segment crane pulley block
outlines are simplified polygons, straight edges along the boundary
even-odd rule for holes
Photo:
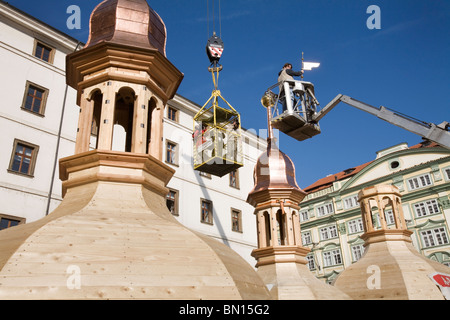
[[[223,53],[224,47],[223,41],[214,33],[212,37],[207,41],[206,51],[211,64],[218,64],[219,61]]]

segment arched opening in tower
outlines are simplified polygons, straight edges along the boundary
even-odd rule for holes
[[[147,138],[146,149],[146,153],[149,154],[151,149],[150,147],[152,140],[152,136],[154,136],[154,132],[152,135],[152,131],[156,129],[158,127],[152,123],[154,122],[152,121],[156,121],[157,117],[155,113],[156,113],[157,109],[157,103],[155,98],[151,98],[148,103],[148,109],[147,130]]]
[[[100,123],[101,113],[102,107],[103,95],[102,93],[99,89],[94,91],[91,95],[91,101],[93,101],[93,111],[91,124],[90,147],[94,149],[98,149],[98,138]]]
[[[127,87],[123,87],[117,92],[116,96],[114,116],[114,124],[112,144],[112,150],[116,151],[120,151],[131,152],[132,148],[133,123],[135,106],[136,97],[135,93],[131,88]]]

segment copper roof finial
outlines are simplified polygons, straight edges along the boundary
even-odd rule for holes
[[[262,105],[267,109],[267,118],[268,128],[267,149],[258,159],[254,171],[254,188],[249,194],[247,201],[252,205],[256,205],[258,196],[256,195],[265,191],[272,190],[290,190],[295,192],[299,197],[299,203],[306,194],[297,184],[295,176],[295,167],[291,159],[286,154],[279,150],[273,133],[273,129],[271,123],[271,109],[275,102],[274,98],[271,94],[271,92],[266,92],[261,100]]]
[[[159,16],[148,4],[146,0],[103,0],[93,11],[90,18],[90,33],[86,48],[101,42],[110,42],[129,45],[146,48],[156,49],[165,56],[166,38],[166,29],[163,21]]]

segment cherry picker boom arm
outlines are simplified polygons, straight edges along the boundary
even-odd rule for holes
[[[450,126],[448,122],[444,122],[438,125],[421,121],[383,107],[377,108],[357,100],[345,95],[339,94],[319,112],[312,117],[312,122],[316,123],[326,115],[330,111],[342,101],[347,104],[358,109],[369,113],[376,116],[381,119],[406,130],[421,136],[426,139],[437,143],[442,146],[450,149],[450,133],[448,130]]]

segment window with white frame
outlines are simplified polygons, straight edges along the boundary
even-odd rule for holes
[[[348,209],[360,206],[359,205],[358,200],[358,195],[353,195],[355,196],[348,197],[343,199],[344,204],[344,208],[347,209]]]
[[[311,244],[312,242],[311,232],[309,231],[305,232],[303,232],[302,235],[302,244],[305,245]]]
[[[450,167],[444,169],[445,178],[446,180],[450,180]]]
[[[423,174],[423,175],[409,179],[407,181],[410,191],[411,190],[419,189],[427,186],[432,185],[431,175],[429,174]]]
[[[321,240],[326,240],[338,237],[337,228],[336,226],[329,226],[327,227],[321,228],[319,232],[320,234]]]
[[[347,223],[348,229],[350,234],[361,232],[365,231],[364,230],[364,228],[362,218],[357,218],[359,219],[352,220]]]
[[[300,218],[300,222],[308,221],[309,219],[309,217],[308,210],[304,210],[299,212]]]
[[[314,256],[313,255],[309,255],[306,257],[308,262],[308,266],[309,270],[314,270],[316,269],[316,265],[314,260]]]
[[[334,212],[333,205],[332,203],[329,203],[322,205],[316,208],[317,212],[317,217],[319,217],[331,214]]]
[[[424,247],[430,247],[442,245],[450,243],[449,242],[448,237],[444,227],[440,227],[438,228],[421,231],[420,233]]]
[[[355,245],[351,247],[352,255],[353,259],[353,263],[354,262],[358,261],[362,256],[364,252],[364,249],[363,245]]]
[[[421,217],[438,213],[440,212],[438,203],[436,199],[433,199],[422,202],[413,205],[414,211],[417,217]]]
[[[335,265],[342,264],[342,260],[341,253],[340,249],[336,249],[334,250],[328,251],[323,253],[324,268],[325,267],[333,266]]]
[[[166,144],[166,162],[174,165],[178,165],[178,144],[175,143],[170,141],[167,141]]]
[[[393,211],[392,209],[389,209],[384,211],[385,215],[386,224],[389,225],[395,224],[395,220],[394,216]]]

